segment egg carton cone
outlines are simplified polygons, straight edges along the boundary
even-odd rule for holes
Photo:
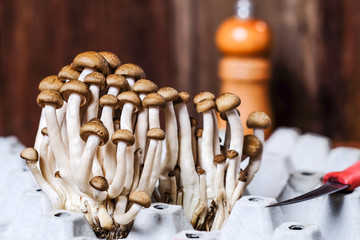
[[[215,239],[274,240],[296,239],[322,240],[345,239],[360,240],[360,190],[356,189],[351,193],[338,193],[297,204],[282,207],[266,208],[267,205],[296,196],[309,191],[321,185],[321,178],[325,172],[342,170],[359,160],[360,149],[339,147],[331,150],[331,142],[328,138],[313,134],[301,134],[296,128],[280,128],[266,141],[264,148],[264,156],[261,167],[254,180],[247,189],[248,195],[244,196],[237,201],[222,230],[211,232],[195,231],[185,216],[183,209],[179,206],[160,203],[153,203],[150,208],[141,210],[135,220],[127,239],[167,239],[171,240],[192,239],[202,239],[211,240]],[[1,153],[4,157],[0,159],[2,166],[6,166],[7,170],[1,169],[0,222],[0,239],[47,239],[66,240],[71,239],[84,240],[97,239],[95,235],[83,214],[61,210],[51,211],[49,200],[45,195],[35,184],[32,177],[27,168],[19,158],[19,154],[23,147],[15,137],[0,138]]]

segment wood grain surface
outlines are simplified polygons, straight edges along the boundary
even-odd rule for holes
[[[69,64],[77,53],[87,50],[107,50],[116,53],[123,62],[133,62],[139,64],[145,71],[148,78],[156,82],[160,87],[169,85],[193,95],[200,91],[211,91],[218,94],[219,84],[217,73],[217,64],[220,56],[214,43],[214,36],[218,25],[226,18],[232,15],[235,0],[87,0],[51,0],[47,1],[33,0],[1,0],[0,8],[0,135],[16,135],[27,145],[32,145],[34,138],[41,110],[36,104],[37,86],[41,79],[48,75],[55,74],[65,65]],[[360,7],[360,3],[355,0],[338,1],[334,0],[254,0],[257,16],[266,20],[273,30],[274,38],[272,55],[273,73],[271,84],[272,103],[275,115],[275,126],[297,126],[303,131],[312,131],[340,140],[360,140],[360,98],[358,93],[360,89],[360,45],[360,16],[357,12]]]

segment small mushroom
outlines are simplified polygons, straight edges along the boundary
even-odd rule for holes
[[[271,120],[267,114],[263,112],[258,111],[250,114],[248,117],[246,124],[248,128],[252,128],[254,130],[254,134],[264,145],[264,140],[265,138],[264,133],[264,129],[266,129],[270,127],[271,125]]]
[[[84,78],[84,82],[89,86],[90,95],[91,95],[86,111],[84,119],[84,123],[90,121],[90,119],[98,117],[98,111],[100,90],[102,90],[105,86],[105,78],[101,73],[97,72],[93,72],[89,74]]]
[[[250,160],[248,165],[245,170],[248,174],[247,181],[246,185],[250,184],[256,173],[260,167],[262,155],[263,147],[262,143],[260,139],[253,135],[246,135],[244,138],[244,149],[243,154],[246,156],[250,157]]]
[[[238,183],[237,181],[236,187],[234,191],[230,200],[229,202],[228,200],[228,212],[231,212],[232,209],[235,204],[235,203],[241,196],[244,190],[246,185],[247,179],[248,174],[247,174],[246,170],[241,170],[239,174]]]
[[[117,55],[111,52],[107,51],[103,51],[98,53],[100,54],[104,57],[108,64],[110,69],[110,73],[114,72],[121,64],[121,62]]]
[[[72,63],[74,68],[81,73],[78,79],[82,82],[85,77],[85,76],[94,71],[97,71],[101,73],[106,77],[109,73],[109,67],[107,62],[105,58],[100,54],[96,52],[91,51],[87,51],[79,54],[74,58],[73,63]]]
[[[136,80],[145,78],[145,74],[142,68],[135,64],[129,63],[128,63],[120,66],[116,69],[115,74],[121,75],[125,77],[129,84],[131,88],[132,88]]]
[[[37,183],[44,193],[49,197],[51,204],[53,210],[58,209],[62,209],[63,207],[61,200],[58,194],[44,178],[37,167],[38,156],[38,152],[33,148],[30,147],[25,149],[20,153],[20,157],[24,159],[25,160]]]

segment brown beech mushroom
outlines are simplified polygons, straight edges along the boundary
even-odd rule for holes
[[[254,134],[264,145],[264,138],[265,140],[264,133],[264,129],[266,129],[270,127],[271,125],[271,120],[267,114],[263,112],[257,111],[252,113],[248,116],[246,124],[248,128],[252,128],[254,130]]]
[[[163,160],[162,161],[161,171],[162,171],[159,181],[159,189],[161,196],[164,196],[165,192],[171,193],[171,182],[168,176],[170,171],[174,170],[178,157],[178,134],[177,123],[173,101],[177,100],[178,96],[178,92],[174,88],[168,87],[164,87],[160,89],[156,92],[165,98],[166,102],[164,110],[166,144],[166,152]]]
[[[86,75],[87,75],[92,72],[97,71],[101,73],[106,77],[109,73],[109,67],[107,62],[105,58],[100,54],[96,52],[91,51],[87,51],[79,54],[74,58],[73,63],[72,62],[74,68],[81,73],[78,79],[78,80],[83,81]]]
[[[128,91],[120,93],[117,97],[119,105],[119,106],[122,110],[122,111],[120,119],[120,123],[121,129],[126,129],[130,131],[131,132],[133,132],[132,115],[132,114],[137,112],[140,110],[141,106],[141,101],[137,94],[133,92]]]
[[[80,136],[82,140],[86,142],[83,152],[81,156],[81,160],[76,166],[76,173],[74,176],[76,182],[80,190],[90,196],[92,196],[92,190],[90,187],[89,183],[92,171],[94,160],[95,155],[99,146],[99,145],[103,145],[108,141],[109,137],[108,132],[106,128],[99,119],[94,119],[89,122],[83,125],[80,130]]]
[[[147,108],[148,108],[149,114],[149,129],[154,128],[160,128],[160,120],[159,113],[160,109],[163,109],[166,103],[166,102],[165,98],[161,95],[157,93],[150,93],[144,98],[143,102],[143,106]]]
[[[241,170],[239,174],[238,183],[237,181],[236,187],[233,193],[231,198],[228,202],[228,213],[230,213],[235,203],[241,196],[246,186],[247,178],[248,175],[246,171],[242,170]]]
[[[38,156],[38,152],[33,148],[30,147],[25,149],[20,153],[20,157],[25,160],[26,160],[26,164],[27,164],[38,185],[41,189],[48,197],[50,199],[51,205],[53,210],[58,209],[62,209],[63,207],[62,202],[58,194],[44,178],[37,167]]]
[[[129,197],[129,201],[133,203],[133,204],[130,208],[126,213],[118,214],[115,210],[114,215],[114,219],[117,224],[124,225],[130,223],[136,216],[139,211],[143,208],[149,208],[151,205],[151,199],[148,193],[147,193],[143,191],[135,191],[130,193]]]
[[[246,185],[250,184],[256,173],[260,167],[262,155],[263,147],[263,145],[260,139],[253,135],[246,135],[244,138],[244,149],[243,154],[246,156],[250,157],[250,160],[248,165],[245,170],[248,174],[247,181]]]
[[[107,51],[103,51],[98,53],[100,54],[104,57],[108,64],[110,69],[110,73],[113,73],[121,64],[121,62],[117,55],[111,52]]]
[[[234,190],[236,186],[236,171],[235,173],[236,165],[236,159],[238,156],[239,155],[237,151],[233,150],[229,150],[228,152],[227,150],[226,156],[228,165],[227,167],[228,171],[226,172],[225,183],[226,181],[225,187],[226,185],[226,199],[229,200],[230,200]]]
[[[132,88],[136,80],[145,78],[145,74],[142,68],[135,64],[129,63],[128,63],[120,66],[116,69],[115,74],[121,75],[125,77],[129,84],[131,88]]]
[[[200,201],[199,196],[199,179],[195,170],[194,162],[194,158],[192,150],[191,137],[191,126],[190,119],[186,104],[190,101],[190,97],[188,93],[184,92],[180,92],[178,98],[175,102],[175,111],[178,118],[179,132],[179,152],[178,163],[181,169],[180,174],[181,181],[182,191],[177,194],[179,199],[179,193],[182,194],[182,203],[186,216],[191,219],[194,211]]]
[[[72,65],[66,65],[59,71],[58,76],[64,82],[66,82],[68,80],[78,80],[80,75],[80,71],[79,73]]]
[[[91,95],[86,111],[84,119],[84,123],[89,121],[93,118],[98,117],[98,112],[99,100],[100,90],[102,90],[105,86],[105,76],[98,72],[93,72],[84,77],[84,81],[89,87],[90,95]]]

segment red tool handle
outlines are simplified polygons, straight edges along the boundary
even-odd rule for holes
[[[340,183],[346,185],[350,185],[350,186],[347,190],[351,191],[355,189],[356,187],[360,186],[360,161],[342,171],[338,172],[331,172],[327,174],[323,177],[323,182],[325,183],[329,181],[331,182],[335,182]]]

